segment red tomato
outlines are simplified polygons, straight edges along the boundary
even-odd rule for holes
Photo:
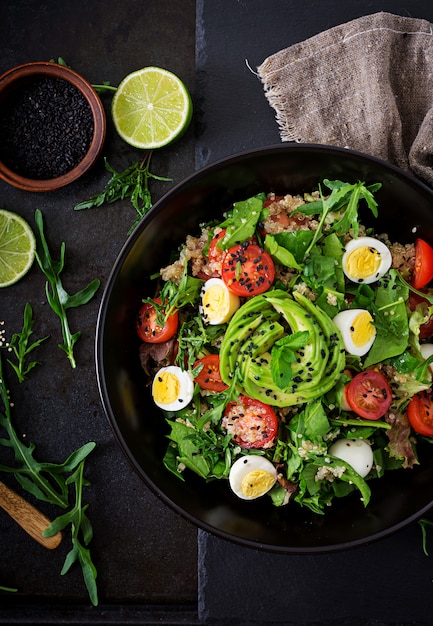
[[[203,357],[194,364],[194,368],[202,364],[204,365],[201,371],[194,380],[201,388],[212,391],[221,392],[229,387],[222,381],[220,371],[220,362],[219,355],[215,354],[211,354]]]
[[[167,318],[165,325],[162,327],[156,324],[156,309],[151,303],[144,303],[138,314],[136,322],[137,333],[142,341],[150,343],[161,343],[173,337],[177,331],[178,325],[178,313],[175,312]],[[154,302],[161,305],[161,300],[155,297]]]
[[[415,289],[420,289],[429,283],[433,278],[433,248],[426,242],[418,237],[415,243],[415,265],[412,283]]]
[[[233,401],[229,402],[225,409],[223,420],[223,425],[231,435],[234,443],[246,449],[253,448],[267,448],[272,446],[278,433],[278,428],[279,424],[277,416],[271,407],[257,400],[244,396],[240,396],[237,402]]]
[[[226,229],[222,229],[221,231],[214,235],[209,245],[208,252],[208,257],[209,261],[216,261],[221,260],[225,253],[223,249],[217,246],[218,242],[224,237],[226,233]]]
[[[240,296],[253,296],[265,292],[272,285],[275,275],[275,271],[274,264],[269,254],[254,244],[239,244],[229,249],[225,255],[222,267],[222,278],[230,290]]]
[[[412,398],[408,406],[408,416],[409,422],[413,429],[418,433],[429,437],[433,437],[433,392],[430,390],[426,390],[418,393]]]
[[[392,399],[392,393],[389,385],[386,379],[380,372],[373,370],[366,370],[354,376],[346,388],[346,397],[351,409],[361,417],[372,420],[376,420],[385,415],[391,405]]]
[[[208,278],[221,277],[221,265],[226,251],[218,247],[217,248],[217,243],[223,238],[226,233],[226,229],[224,229],[214,235],[209,244],[207,256],[207,263],[204,265],[203,270],[198,273],[198,277],[206,281]]]
[[[410,292],[409,299],[409,304],[411,311],[414,311],[419,304],[422,304],[425,308],[425,312],[427,312],[427,308],[431,305],[428,301],[417,294]],[[420,326],[420,332],[419,337],[421,340],[429,338],[433,335],[433,314],[425,323]]]
[[[277,203],[285,197],[282,195],[275,195],[273,199],[269,198],[266,198],[265,202],[264,200],[264,206],[265,208],[268,207],[275,202]]]

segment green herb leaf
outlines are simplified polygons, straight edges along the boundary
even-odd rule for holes
[[[283,246],[278,243],[274,235],[267,234],[265,238],[264,245],[265,251],[269,253],[274,260],[288,268],[300,269],[301,267],[296,260],[292,252]]]
[[[67,315],[67,309],[80,306],[86,304],[94,296],[100,285],[100,281],[96,279],[92,281],[83,289],[74,295],[69,295],[62,285],[60,275],[64,267],[65,257],[65,246],[64,242],[61,244],[59,261],[53,261],[44,232],[44,226],[42,212],[37,208],[35,215],[37,247],[36,258],[39,266],[47,279],[46,288],[46,292],[47,300],[53,312],[59,317],[61,324],[61,329],[64,343],[58,345],[66,354],[72,367],[76,368],[76,362],[74,354],[74,347],[79,338],[81,333],[78,331],[72,334],[69,327],[69,323]]]
[[[22,331],[14,334],[9,343],[8,349],[12,351],[16,357],[17,363],[15,363],[8,358],[8,362],[15,372],[20,383],[26,380],[29,373],[35,366],[42,364],[38,361],[27,361],[28,355],[34,350],[41,345],[42,342],[49,338],[47,336],[39,339],[30,344],[29,343],[30,338],[33,333],[33,327],[34,323],[33,316],[33,311],[30,303],[26,303],[24,310],[24,318]]]
[[[247,199],[234,203],[233,208],[226,220],[221,223],[220,227],[227,230],[225,235],[217,244],[218,248],[227,249],[235,245],[248,239],[254,235],[257,224],[262,217],[264,202],[266,196],[262,193]]]
[[[271,353],[271,372],[273,381],[279,388],[283,389],[287,387],[292,379],[293,375],[291,364],[296,362],[296,352],[307,344],[309,337],[309,331],[300,331],[286,336],[274,343]]]
[[[142,218],[153,205],[149,184],[150,179],[162,181],[171,181],[172,179],[159,176],[150,172],[150,164],[152,151],[148,151],[142,159],[134,163],[123,171],[119,172],[110,166],[106,158],[104,160],[106,169],[112,174],[103,191],[92,196],[89,200],[81,202],[74,207],[75,210],[81,210],[100,206],[104,204],[108,204],[128,198],[137,213],[136,219],[128,232],[130,234]]]
[[[96,584],[97,571],[91,559],[90,552],[86,547],[92,538],[93,534],[92,528],[86,513],[88,506],[82,506],[82,494],[83,486],[87,483],[84,479],[84,458],[79,464],[71,476],[66,481],[68,485],[73,484],[75,488],[75,504],[68,512],[56,518],[52,522],[44,532],[44,536],[49,537],[54,535],[63,530],[69,525],[71,525],[72,542],[72,547],[70,551],[67,555],[62,569],[61,574],[67,573],[73,564],[78,561],[81,567],[84,581],[92,603],[95,607],[98,603],[98,598]],[[84,546],[80,541],[81,536]]]
[[[364,366],[367,367],[403,353],[408,345],[409,331],[409,325],[406,304],[409,293],[406,287],[399,282],[396,270],[390,270],[378,283],[373,309],[373,316],[376,329],[376,339],[365,360]]]
[[[382,186],[378,183],[366,187],[364,183],[360,182],[353,184],[345,183],[338,180],[332,181],[325,179],[323,182],[328,188],[332,190],[330,195],[324,199],[322,194],[322,200],[323,208],[318,226],[307,250],[306,255],[311,251],[313,247],[323,234],[323,229],[330,211],[336,212],[344,208],[341,218],[335,221],[332,227],[332,231],[338,234],[343,234],[347,233],[352,229],[354,238],[358,236],[359,229],[358,210],[358,206],[361,199],[364,199],[375,217],[377,216],[377,204],[372,194]]]

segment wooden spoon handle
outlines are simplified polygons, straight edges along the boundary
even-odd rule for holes
[[[60,532],[51,537],[43,537],[42,532],[51,524],[50,520],[31,504],[1,482],[0,483],[0,505],[28,534],[43,546],[49,549],[54,549],[61,543],[62,535]]]

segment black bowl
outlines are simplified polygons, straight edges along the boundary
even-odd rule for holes
[[[98,383],[104,408],[121,448],[141,478],[163,501],[187,519],[208,532],[243,545],[283,553],[312,553],[329,552],[363,544],[385,537],[422,516],[433,504],[433,455],[420,449],[421,465],[415,469],[390,472],[384,478],[371,483],[372,499],[366,509],[356,495],[336,501],[325,515],[317,515],[293,503],[281,508],[275,508],[267,497],[250,503],[239,500],[222,480],[207,484],[191,474],[184,483],[165,470],[162,461],[167,442],[164,417],[154,404],[146,387],[138,356],[139,341],[136,335],[134,323],[142,298],[150,292],[149,276],[168,264],[170,252],[176,250],[188,233],[199,233],[199,223],[220,215],[233,201],[244,199],[261,191],[278,193],[311,191],[325,178],[350,182],[383,183],[376,197],[379,204],[379,219],[374,221],[376,232],[388,232],[395,241],[412,242],[418,234],[433,244],[433,192],[417,179],[384,162],[353,151],[324,146],[284,144],[232,156],[206,167],[178,185],[156,203],[127,241],[114,266],[103,296],[98,320],[96,353]]]

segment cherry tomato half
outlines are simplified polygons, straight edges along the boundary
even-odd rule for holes
[[[272,285],[275,275],[275,271],[274,264],[270,255],[255,244],[239,244],[229,249],[225,254],[222,267],[222,277],[228,288],[234,293],[240,296],[253,296],[265,292]]]
[[[413,429],[418,433],[426,436],[433,437],[433,392],[430,390],[425,390],[414,395],[409,404],[407,413],[409,422]]]
[[[376,420],[385,415],[391,405],[392,399],[392,393],[389,385],[386,379],[380,372],[373,370],[366,370],[354,376],[346,388],[346,398],[351,409],[361,417],[372,420]]]
[[[412,283],[415,289],[420,289],[428,284],[433,278],[433,248],[426,242],[418,237],[415,243],[415,265]]]
[[[266,208],[273,204],[273,203],[277,203],[283,199],[285,197],[282,195],[276,195],[272,198],[266,198],[266,200],[264,202],[264,207]]]
[[[279,424],[277,416],[271,407],[257,400],[241,395],[237,401],[231,401],[226,406],[222,422],[228,433],[232,435],[233,442],[245,449],[253,448],[258,449],[271,447],[278,433],[278,428]]]
[[[220,359],[218,354],[211,354],[203,357],[194,364],[194,368],[202,364],[203,366],[201,371],[194,380],[201,388],[212,391],[220,392],[228,388],[228,387],[222,380],[220,372]]]
[[[150,303],[148,302],[143,304],[137,316],[136,325],[138,335],[142,341],[150,343],[161,343],[170,339],[175,335],[178,327],[178,313],[175,312],[167,318],[165,325],[162,327],[156,323],[156,317],[157,313],[156,308]],[[158,298],[154,298],[154,302],[161,305],[161,300]]]
[[[207,254],[207,259],[202,270],[198,273],[198,277],[204,280],[210,278],[221,277],[221,267],[223,259],[225,255],[225,251],[217,246],[218,242],[225,236],[227,230],[223,229],[215,234],[210,241]]]

